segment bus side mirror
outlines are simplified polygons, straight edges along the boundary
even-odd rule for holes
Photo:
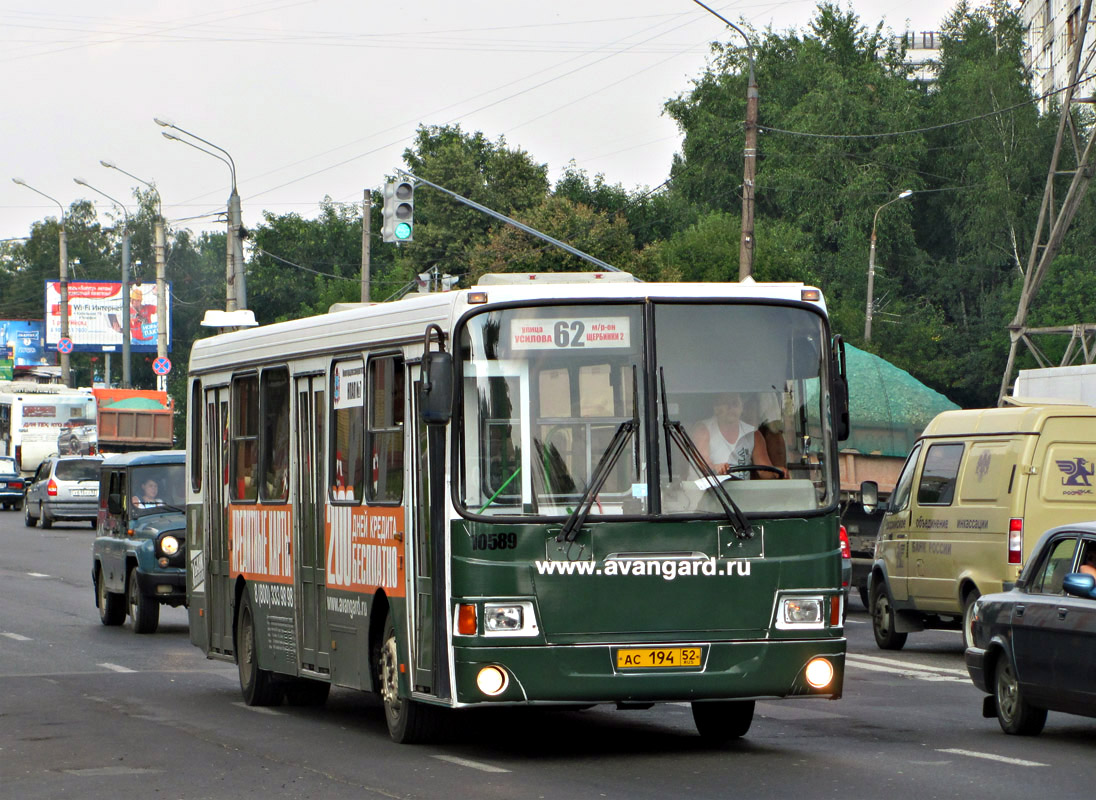
[[[428,424],[446,424],[451,420],[453,403],[453,368],[452,355],[447,352],[433,351],[425,353],[422,365],[422,380],[420,388],[419,408],[422,421]]]
[[[865,481],[861,483],[860,489],[862,506],[865,513],[870,514],[874,512],[879,507],[878,486],[875,481]]]
[[[851,431],[849,387],[844,342],[840,335],[835,335],[833,341],[832,359],[833,363],[833,379],[832,402],[836,437],[838,441],[844,441],[848,439]]]
[[[121,515],[123,512],[122,496],[117,493],[112,493],[108,495],[107,506],[108,512],[112,515]]]

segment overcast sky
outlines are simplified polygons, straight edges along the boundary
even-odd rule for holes
[[[557,180],[569,162],[628,188],[653,187],[665,180],[681,135],[661,111],[664,101],[685,91],[707,62],[709,41],[729,38],[723,23],[690,0],[554,0],[550,2],[319,0],[148,0],[0,2],[0,65],[2,72],[0,238],[27,236],[33,221],[58,214],[57,206],[10,180],[16,176],[67,206],[78,198],[94,199],[105,221],[111,203],[72,181],[76,176],[128,204],[136,181],[99,163],[101,158],[159,187],[166,217],[177,227],[224,229],[212,218],[186,220],[223,209],[231,186],[227,164],[164,137],[152,117],[168,120],[227,150],[235,162],[246,224],[255,224],[263,210],[313,217],[325,195],[338,202],[360,202],[365,187],[377,187],[398,167],[418,125],[455,123],[525,150]],[[938,30],[954,0],[860,0],[851,6],[868,27],[881,20],[896,32]],[[817,7],[811,0],[706,3],[736,23],[804,29]]]

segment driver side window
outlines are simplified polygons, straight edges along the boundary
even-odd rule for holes
[[[920,441],[913,448],[905,464],[897,482],[891,498],[890,511],[895,512],[904,511],[908,507],[913,479],[917,464],[921,447]]]
[[[1072,567],[1078,539],[1070,537],[1055,542],[1048,550],[1048,555],[1040,565],[1030,587],[1030,592],[1042,594],[1063,594],[1063,579],[1070,571]]]

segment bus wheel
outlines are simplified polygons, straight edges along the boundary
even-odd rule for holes
[[[875,582],[872,587],[871,610],[873,632],[878,647],[885,650],[901,650],[908,637],[908,633],[900,633],[895,630],[895,613],[882,582]]]
[[[1024,697],[1012,667],[1008,653],[1001,653],[997,661],[995,672],[995,697],[998,720],[1001,728],[1006,734],[1023,735],[1037,735],[1044,729],[1048,711],[1031,706]]]
[[[287,684],[284,689],[285,698],[289,705],[301,707],[321,707],[326,703],[331,687],[331,683],[305,678],[299,678]]]
[[[280,702],[282,695],[273,675],[270,671],[259,668],[257,662],[255,625],[246,587],[242,595],[238,615],[235,648],[241,689],[244,700],[249,706],[261,706],[276,705]]]
[[[96,576],[96,584],[99,614],[102,624],[108,626],[118,626],[124,623],[126,615],[126,611],[123,594],[110,592],[105,589],[105,583],[101,567]]]
[[[751,725],[755,707],[754,701],[712,701],[708,702],[693,702],[691,706],[695,725],[701,737],[714,743],[724,743],[743,736],[748,732]]]
[[[129,613],[133,620],[134,632],[138,634],[145,634],[154,633],[158,627],[159,605],[154,599],[146,597],[141,593],[137,577],[137,567],[131,567],[127,582],[127,589]]]
[[[397,641],[391,610],[386,619],[383,638],[378,655],[378,672],[380,679],[380,690],[387,724],[391,738],[398,743],[412,744],[429,742],[436,738],[439,722],[440,710],[407,698],[400,698],[398,685],[399,667]]]

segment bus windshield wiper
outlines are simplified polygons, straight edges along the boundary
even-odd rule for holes
[[[673,441],[689,461],[701,474],[713,490],[738,538],[743,539],[753,538],[754,534],[753,528],[741,510],[734,501],[720,479],[715,473],[681,423],[670,419],[666,391],[664,372],[660,367],[661,396],[663,409],[663,425],[667,439],[667,469],[672,478],[669,448],[669,442]]]
[[[639,429],[639,420],[637,400],[635,368],[633,366],[633,418],[620,423],[595,469],[579,502],[569,516],[556,538],[557,542],[572,542],[577,536],[599,492],[611,473],[614,466],[627,445]]]

